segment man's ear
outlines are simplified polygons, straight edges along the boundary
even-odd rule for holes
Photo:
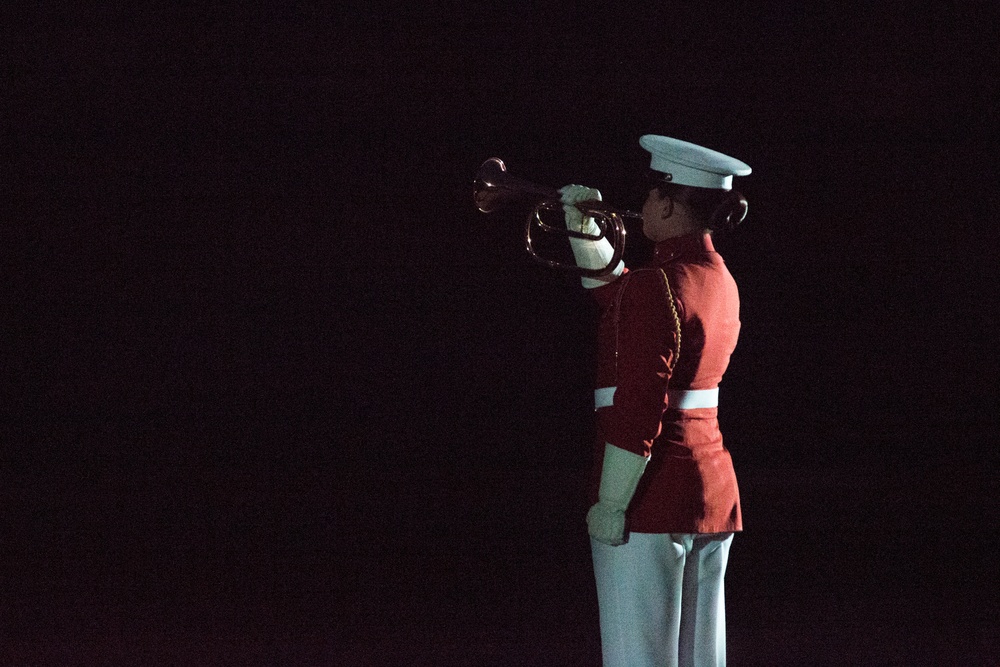
[[[661,219],[669,219],[673,215],[674,209],[674,198],[668,195],[666,197],[666,201],[662,210],[661,211]]]

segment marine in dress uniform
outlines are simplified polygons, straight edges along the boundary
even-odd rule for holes
[[[746,201],[732,189],[732,177],[750,174],[749,165],[715,151],[669,137],[644,135],[639,144],[650,153],[653,179],[642,213],[644,234],[656,243],[650,266],[631,271],[621,263],[607,276],[581,279],[600,305],[596,399],[597,431],[591,505],[587,516],[599,602],[602,648],[605,666],[725,665],[724,578],[732,536],[743,528],[739,492],[731,457],[724,445],[717,418],[719,386],[740,333],[738,286],[713,246],[711,234],[717,227],[738,224],[746,212]],[[560,189],[568,228],[595,233],[596,225],[573,204],[601,197],[599,191],[574,184]],[[605,267],[613,254],[609,242],[571,238],[577,264],[589,268]]]

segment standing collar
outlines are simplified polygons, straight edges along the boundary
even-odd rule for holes
[[[708,253],[715,251],[711,235],[703,232],[696,232],[691,234],[666,239],[656,244],[654,251],[654,258],[657,263],[662,263],[670,261],[683,254],[688,254],[693,252]]]

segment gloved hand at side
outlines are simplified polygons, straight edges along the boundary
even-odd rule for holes
[[[600,228],[591,216],[586,217],[574,204],[585,201],[602,200],[601,193],[596,189],[580,185],[567,185],[559,190],[563,204],[567,229],[572,231],[595,235],[600,234]],[[578,266],[591,269],[603,268],[608,265],[614,254],[614,249],[609,241],[605,238],[597,240],[570,238],[570,243]],[[620,262],[610,274],[599,278],[581,277],[583,287],[590,288],[598,287],[613,281],[623,273],[624,263]]]
[[[634,495],[640,479],[648,462],[647,458],[641,456],[614,446],[606,443],[599,492],[599,501],[590,508],[586,518],[590,536],[600,542],[613,546],[625,544],[625,513]]]

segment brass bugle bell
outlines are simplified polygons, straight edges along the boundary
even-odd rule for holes
[[[641,214],[613,208],[598,200],[579,202],[575,205],[585,217],[593,218],[600,231],[597,235],[568,229],[564,226],[550,225],[542,220],[542,211],[563,211],[563,206],[557,189],[532,183],[509,175],[503,160],[493,157],[483,162],[476,174],[473,193],[475,205],[482,213],[490,213],[511,202],[537,201],[528,216],[524,237],[527,252],[536,261],[551,268],[589,277],[598,277],[610,273],[618,266],[624,252],[626,231],[623,223],[626,217],[641,218]],[[585,268],[543,256],[537,249],[536,240],[532,234],[537,231],[548,234],[594,241],[607,238],[613,249],[613,254],[606,266],[599,268]]]

